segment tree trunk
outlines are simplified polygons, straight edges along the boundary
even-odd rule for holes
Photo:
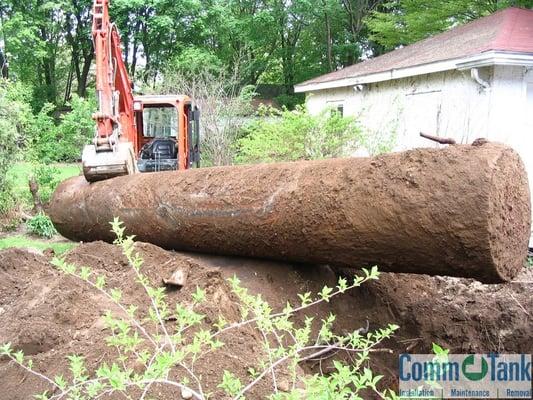
[[[93,53],[91,50],[90,54],[85,57],[83,65],[83,69],[81,70],[80,77],[78,81],[77,94],[81,97],[86,97],[87,90],[88,84],[88,79],[93,58]]]
[[[332,47],[332,38],[331,25],[329,16],[326,11],[324,14],[326,30],[326,46],[327,52],[326,50],[328,66],[328,71],[330,72],[334,70],[333,64]]]
[[[35,178],[31,177],[28,182],[30,192],[32,196],[34,207],[34,213],[38,213],[43,211],[43,205],[41,199],[39,195],[39,185]]]

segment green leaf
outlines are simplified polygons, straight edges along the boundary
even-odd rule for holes
[[[348,288],[347,279],[343,277],[339,277],[338,284],[337,288],[340,293],[344,293],[347,289]]]
[[[223,389],[225,393],[231,396],[235,396],[242,390],[243,386],[239,378],[238,378],[232,373],[226,370],[224,370],[222,381],[217,387]]]
[[[96,381],[89,383],[87,386],[87,394],[90,399],[96,398],[104,388],[103,384],[97,381]]]
[[[80,273],[80,278],[83,280],[88,281],[92,272],[90,268],[86,267],[82,267]]]
[[[298,294],[298,296],[301,301],[301,306],[304,307],[311,303],[312,302],[311,297],[312,293],[311,292],[307,292],[303,294]]]
[[[24,354],[22,350],[20,350],[12,354],[15,359],[19,364],[23,364],[24,358]]]
[[[0,355],[3,355],[10,356],[13,350],[12,351],[11,343],[6,343],[0,346]]]
[[[33,396],[36,400],[49,400],[48,391],[46,391],[40,394],[37,394]]]
[[[76,355],[69,355],[71,356],[67,356],[67,358],[70,362],[70,368],[69,368],[73,375],[75,381],[80,381],[85,380],[86,377],[84,375],[86,371],[86,369],[84,365],[84,357]]]
[[[437,355],[441,355],[446,353],[446,350],[444,349],[439,345],[435,343],[432,343],[432,351]]]
[[[95,285],[98,289],[103,290],[106,284],[106,280],[105,276],[101,275],[99,275],[96,280]]]
[[[205,300],[206,294],[205,290],[202,289],[198,286],[197,285],[195,293],[192,294],[192,297],[195,303],[197,304],[201,303]]]
[[[324,301],[329,302],[330,296],[330,295],[333,291],[333,289],[327,286],[325,286],[319,294],[319,295]]]
[[[290,315],[293,311],[294,310],[289,301],[287,301],[286,305],[282,312],[286,315]]]
[[[122,294],[121,290],[117,289],[111,289],[110,293],[112,298],[116,303],[120,303],[120,302],[122,298]]]
[[[54,381],[58,387],[62,390],[65,390],[67,386],[68,383],[67,382],[62,375],[59,375],[54,378]]]

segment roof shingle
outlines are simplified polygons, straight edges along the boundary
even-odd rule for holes
[[[533,53],[533,10],[512,7],[500,11],[402,48],[397,49],[388,53],[312,79],[297,85],[302,86],[333,81],[345,78],[359,77],[370,74],[427,64],[435,62],[462,58],[489,51],[504,51],[526,53]]]

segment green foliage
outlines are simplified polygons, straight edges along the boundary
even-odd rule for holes
[[[60,170],[57,166],[51,165],[41,164],[37,164],[33,169],[33,175],[35,179],[39,186],[39,193],[40,199],[42,203],[48,203],[53,193],[61,181],[60,174]]]
[[[36,215],[27,221],[27,226],[30,232],[38,236],[46,238],[51,238],[58,233],[54,226],[50,218],[44,213],[41,212]]]
[[[114,303],[117,313],[109,311],[103,317],[109,334],[106,343],[117,351],[117,358],[103,361],[94,367],[94,373],[89,371],[82,356],[72,355],[67,358],[70,373],[53,377],[44,376],[33,369],[32,359],[7,344],[0,346],[0,354],[41,379],[48,385],[47,391],[39,398],[46,398],[46,392],[54,393],[54,398],[91,399],[117,394],[128,395],[131,388],[143,391],[143,398],[150,396],[152,386],[159,385],[171,387],[189,393],[196,399],[212,398],[211,394],[205,394],[203,377],[195,373],[198,362],[208,362],[207,354],[218,351],[225,346],[222,340],[227,332],[247,327],[254,331],[253,336],[265,338],[257,364],[248,369],[249,377],[244,377],[236,371],[226,370],[220,371],[218,388],[233,400],[244,399],[254,387],[265,378],[275,380],[279,373],[290,374],[289,392],[280,392],[277,388],[273,388],[272,399],[307,399],[338,398],[361,398],[362,392],[369,391],[384,399],[395,398],[394,392],[380,390],[376,385],[382,377],[376,376],[367,367],[370,353],[399,328],[395,324],[373,332],[363,333],[359,330],[341,335],[333,331],[335,317],[331,315],[321,322],[304,314],[309,309],[379,277],[378,268],[366,269],[351,282],[341,277],[336,288],[325,287],[319,294],[308,293],[301,296],[302,304],[287,304],[283,310],[277,312],[259,295],[251,294],[235,276],[227,281],[241,311],[241,319],[232,323],[226,322],[223,315],[219,315],[218,322],[210,325],[200,311],[207,302],[213,301],[207,290],[197,287],[192,300],[171,304],[168,300],[164,289],[152,286],[150,279],[143,273],[143,259],[136,251],[133,237],[125,235],[126,229],[117,218],[111,224],[116,237],[115,244],[120,247],[135,275],[135,282],[146,293],[150,300],[147,309],[128,303],[123,303],[121,291],[108,285],[104,275],[99,275],[90,269],[66,263],[63,258],[55,258],[52,263],[63,273],[76,277]],[[298,375],[298,363],[334,351],[344,351],[352,353],[354,364],[335,363],[335,371],[328,375],[320,374],[304,377]],[[304,318],[294,318],[298,314]]]
[[[407,45],[456,26],[487,15],[503,8],[513,6],[533,7],[532,0],[524,0],[518,1],[508,0],[493,2],[482,1],[458,0],[444,2],[436,0],[400,0],[386,2],[382,7],[372,13],[366,22],[371,32],[370,39],[375,41],[389,50],[401,45]]]
[[[55,161],[64,162],[76,161],[80,159],[83,146],[88,143],[94,137],[95,127],[95,123],[92,118],[92,115],[96,109],[96,104],[93,98],[84,99],[73,94],[70,104],[71,111],[61,116],[58,128],[58,133],[59,145],[63,148],[60,156],[55,158]]]
[[[7,174],[7,178],[12,184],[12,200],[25,208],[29,208],[33,207],[33,203],[28,184],[30,177],[37,175],[41,187],[40,194],[42,200],[46,202],[48,198],[55,188],[57,183],[69,178],[80,174],[80,166],[75,164],[52,164],[48,165],[40,164],[36,164],[28,162],[18,162],[10,167]]]
[[[76,246],[76,243],[66,242],[53,242],[42,240],[38,240],[33,237],[22,235],[16,235],[14,236],[8,236],[0,239],[0,250],[11,248],[27,248],[39,250],[53,249],[56,255],[60,255],[70,250]]]
[[[238,141],[238,152],[237,161],[243,163],[286,161],[309,159],[317,159],[346,156],[355,151],[362,143],[363,136],[354,117],[344,117],[332,110],[327,110],[316,116],[311,115],[300,105],[293,111],[286,110],[281,111],[270,108],[260,110],[260,117],[247,124],[243,129],[242,137]]]
[[[376,385],[381,380],[382,376],[375,376],[370,369],[364,367],[362,373],[358,372],[361,366],[359,361],[356,366],[348,366],[340,362],[334,361],[335,370],[330,375],[326,376],[315,375],[305,379],[305,383],[308,388],[306,394],[308,399],[317,400],[325,398],[328,399],[344,399],[355,398],[364,389],[368,387],[377,391]]]
[[[6,174],[9,169],[17,159],[19,149],[18,144],[24,140],[23,132],[28,121],[29,109],[27,105],[22,101],[21,87],[17,85],[8,82],[0,81],[0,214],[4,214],[13,206],[14,200],[12,196],[13,183]]]
[[[173,59],[171,60],[167,69],[181,74],[189,79],[194,79],[196,75],[206,73],[216,77],[224,71],[224,67],[220,59],[211,51],[196,47],[188,47]]]
[[[13,185],[12,181],[4,177],[0,179],[2,182],[2,186],[0,186],[0,215],[4,215],[8,213],[15,205],[15,199],[13,196]]]
[[[192,75],[204,70],[216,76],[221,71],[238,71],[237,79],[240,86],[262,83],[282,85],[284,94],[277,101],[291,109],[299,97],[293,97],[293,85],[318,75],[336,70],[399,45],[404,45],[510,5],[530,8],[533,4],[531,0],[472,1],[458,0],[444,2],[413,0],[323,0],[319,1],[301,0],[284,1],[272,0],[187,0],[181,1],[159,0],[112,0],[111,17],[121,32],[127,67],[137,83],[154,85],[169,68]],[[91,40],[91,0],[26,0],[4,0],[0,9],[3,36],[12,76],[30,88],[30,103],[36,113],[47,103],[60,106],[75,93],[84,97],[93,85],[90,67],[94,57]]]
[[[240,86],[236,74],[230,74],[223,71],[213,72],[207,70],[193,74],[182,70],[166,69],[162,80],[155,90],[156,93],[187,93],[201,110],[201,119],[200,123],[201,131],[200,139],[201,143],[200,147],[203,166],[209,166],[228,165],[232,163],[235,151],[234,146],[235,141],[246,116],[253,113],[252,102],[255,95],[255,87],[251,85]]]
[[[449,353],[449,349],[445,349],[439,345],[435,343],[432,343],[432,350],[435,355],[439,357],[447,357]]]
[[[294,110],[299,106],[305,103],[305,94],[293,94],[291,95],[287,94],[283,94],[274,98],[275,102],[282,108],[290,110]]]
[[[58,125],[53,115],[55,107],[51,104],[45,104],[41,110],[35,117],[32,122],[30,131],[32,155],[34,159],[40,162],[73,162],[80,159],[83,146],[88,143],[94,134],[95,125],[92,117],[95,107],[94,101],[85,100],[74,95],[70,104],[72,110],[61,116]]]
[[[224,371],[222,381],[218,386],[220,388],[224,390],[224,392],[231,396],[235,396],[239,394],[244,387],[239,378],[238,379],[235,375],[228,371]]]
[[[153,83],[159,80],[161,73],[170,67],[193,74],[201,70],[216,74],[220,71],[238,70],[238,85],[265,83],[281,85],[289,97],[280,99],[281,103],[291,107],[294,103],[290,96],[294,84],[356,62],[364,54],[374,53],[375,45],[368,40],[368,32],[361,20],[381,1],[335,0],[310,1],[306,0],[281,1],[269,0],[186,0],[181,1],[157,0],[112,0],[110,5],[112,21],[116,23],[121,33],[127,67],[137,83]],[[94,59],[90,33],[92,0],[69,0],[29,1],[5,0],[0,8],[3,35],[13,77],[31,88],[30,104],[36,113],[47,103],[61,107],[73,92],[84,98],[93,85],[90,66]]]

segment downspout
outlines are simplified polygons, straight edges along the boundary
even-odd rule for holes
[[[479,75],[479,69],[477,68],[471,68],[470,70],[471,74],[471,78],[475,81],[482,87],[484,91],[489,91],[490,89],[490,84],[486,81],[482,79]]]

